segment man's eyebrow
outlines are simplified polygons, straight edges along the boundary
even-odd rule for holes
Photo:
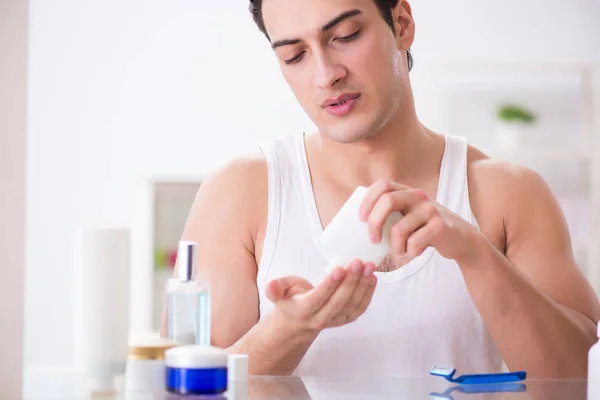
[[[352,9],[344,12],[337,16],[327,23],[320,28],[320,32],[325,32],[331,29],[343,21],[347,19],[357,15],[362,14],[362,11],[358,9]],[[299,39],[282,39],[284,40],[279,40],[272,43],[272,49],[276,49],[278,47],[297,44],[302,41]]]
[[[354,16],[358,15],[362,13],[362,11],[358,9],[354,9],[342,13],[320,28],[321,32],[324,32],[331,29],[343,21]]]
[[[272,43],[272,49],[276,49],[278,47],[289,45],[293,45],[301,42],[301,40],[299,39],[285,39],[283,40],[279,40]]]

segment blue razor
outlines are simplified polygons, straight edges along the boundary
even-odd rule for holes
[[[443,377],[449,382],[461,384],[486,384],[501,383],[522,381],[526,379],[526,371],[521,371],[504,373],[486,374],[471,374],[454,377],[456,369],[445,368],[435,366],[430,371],[430,375]]]

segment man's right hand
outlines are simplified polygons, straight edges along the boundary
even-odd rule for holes
[[[347,268],[337,267],[319,284],[315,287],[305,279],[295,276],[284,277],[269,282],[266,292],[267,296],[275,305],[275,310],[285,318],[286,322],[301,330],[316,333],[328,328],[341,326],[352,322],[365,312],[371,300],[378,280],[373,274],[376,265],[370,263],[364,264],[358,260],[354,260]]]

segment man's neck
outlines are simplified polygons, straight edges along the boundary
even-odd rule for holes
[[[437,173],[444,147],[443,138],[424,127],[415,117],[409,121],[405,118],[403,122],[391,121],[374,136],[365,140],[353,143],[338,143],[321,134],[312,137],[311,149],[314,153],[311,158],[319,164],[320,172],[335,175],[338,184],[349,187],[368,186],[380,179],[384,179],[402,183],[412,186],[417,186],[424,180],[430,179],[433,173]]]

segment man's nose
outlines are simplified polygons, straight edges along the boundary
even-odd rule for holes
[[[326,54],[320,54],[316,56],[316,71],[315,80],[318,87],[322,89],[329,89],[335,86],[335,85],[346,77],[347,73],[346,69],[339,63]]]

